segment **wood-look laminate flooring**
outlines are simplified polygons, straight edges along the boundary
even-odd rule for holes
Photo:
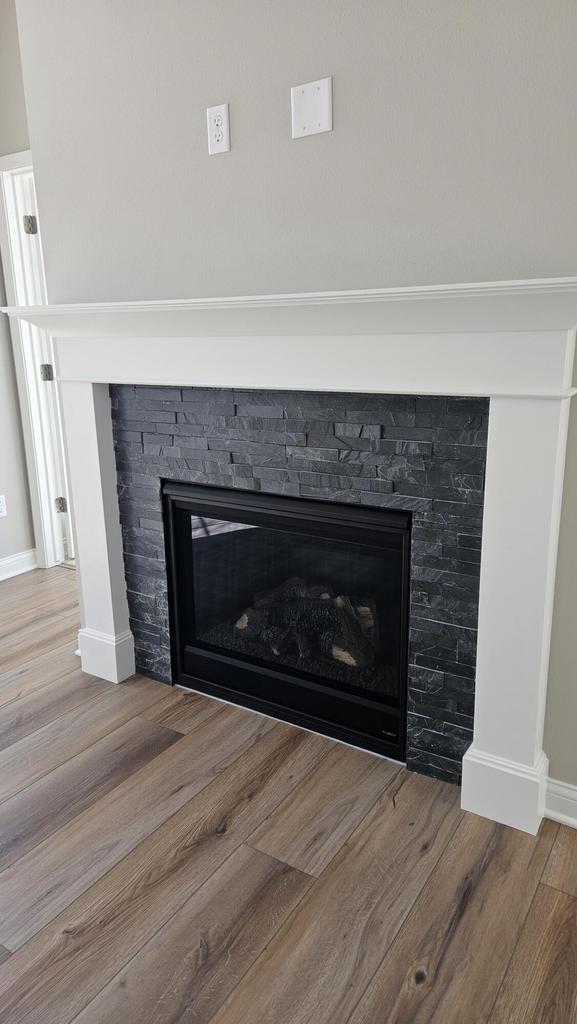
[[[400,766],[267,718],[138,677],[117,686],[84,674],[74,653],[78,619],[74,572],[59,568],[34,572],[0,583],[0,1024],[384,1024],[577,1024],[577,832],[545,821],[536,839],[460,811],[458,788],[409,773]]]

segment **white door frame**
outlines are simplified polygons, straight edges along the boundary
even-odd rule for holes
[[[56,510],[55,497],[69,497],[62,445],[62,430],[59,395],[56,383],[41,381],[40,365],[54,363],[52,338],[35,326],[11,319],[10,326],[22,422],[36,551],[37,565],[47,567],[60,563],[73,554],[69,518]],[[46,304],[46,294],[40,234],[24,235],[21,217],[24,212],[37,213],[30,150],[0,158],[0,248],[7,301],[15,305]]]

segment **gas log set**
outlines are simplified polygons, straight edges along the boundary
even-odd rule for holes
[[[374,664],[376,652],[376,609],[374,601],[367,599],[355,599],[345,595],[336,595],[330,586],[309,583],[299,578],[291,578],[275,589],[255,594],[252,606],[245,609],[234,625],[235,634],[240,640],[259,639],[261,643],[273,656],[278,657],[291,652],[306,663],[311,658],[321,657],[341,663],[352,668],[365,668]]]

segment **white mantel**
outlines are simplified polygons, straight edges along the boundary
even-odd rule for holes
[[[577,322],[577,279],[563,279],[288,296],[264,296],[182,301],[87,304],[6,309],[8,315],[33,322],[54,336],[65,426],[80,575],[82,622],[79,638],[84,670],[119,682],[134,671],[133,643],[129,627],[117,500],[108,383],[487,396],[491,398],[481,573],[474,740],[464,759],[462,807],[529,832],[536,832],[543,814],[548,765],[542,744],[556,560],[567,429]]]

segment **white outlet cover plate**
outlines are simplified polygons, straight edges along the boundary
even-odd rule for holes
[[[230,151],[230,139],[229,106],[227,103],[207,108],[208,153],[211,155]]]
[[[333,130],[332,99],[332,77],[291,87],[292,139]]]

